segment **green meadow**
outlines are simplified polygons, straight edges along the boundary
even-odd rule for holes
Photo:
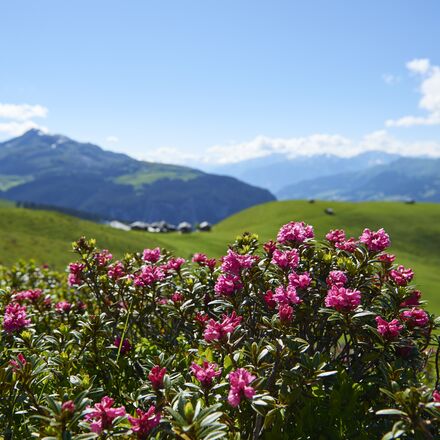
[[[344,228],[348,235],[359,236],[365,226],[374,229],[383,227],[389,232],[392,242],[391,252],[397,255],[399,263],[412,267],[416,273],[415,282],[429,301],[431,310],[440,312],[440,295],[438,291],[440,283],[440,204],[428,204],[422,203],[411,205],[393,202],[374,202],[352,203],[318,201],[312,204],[304,201],[284,201],[255,206],[230,217],[216,225],[210,233],[195,232],[184,236],[178,233],[156,234],[134,231],[126,232],[58,213],[17,208],[6,202],[0,202],[0,263],[9,265],[20,259],[33,259],[40,263],[46,263],[57,269],[63,270],[74,257],[71,252],[71,242],[82,236],[97,238],[98,247],[107,248],[118,258],[127,252],[139,251],[147,247],[165,247],[177,255],[189,258],[194,252],[205,252],[211,257],[218,257],[226,252],[227,246],[238,235],[246,231],[257,233],[262,241],[274,238],[280,226],[292,220],[301,220],[314,225],[317,239],[323,238],[328,229]],[[334,215],[324,214],[325,208],[333,208]]]

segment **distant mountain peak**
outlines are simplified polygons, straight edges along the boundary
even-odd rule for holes
[[[44,136],[49,135],[49,133],[37,128],[33,128],[27,131],[21,136],[19,137],[26,137],[26,138],[38,136]]]
[[[246,184],[230,177],[206,174],[196,169],[174,165],[142,162],[124,154],[107,151],[91,143],[82,143],[62,135],[46,133],[37,129],[31,129],[22,135],[0,144],[0,198],[60,207],[96,214],[103,218],[130,221],[138,220],[149,221],[165,220],[174,223],[182,221],[200,222],[206,220],[214,223],[232,214],[256,204],[276,199],[269,191]]]

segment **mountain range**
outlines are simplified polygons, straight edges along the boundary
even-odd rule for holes
[[[343,173],[364,170],[382,164],[390,164],[401,156],[380,151],[371,151],[351,157],[341,157],[336,155],[326,154],[307,156],[297,156],[290,158],[281,154],[272,154],[265,157],[247,160],[241,162],[206,168],[212,172],[230,175],[250,184],[257,185],[268,189],[276,194],[288,186],[306,180]]]
[[[97,214],[103,219],[156,221],[163,220],[174,223],[182,221],[199,222],[205,220],[215,223],[250,206],[276,199],[269,191],[240,181],[233,177],[215,175],[187,167],[139,161],[124,154],[107,151],[94,144],[77,142],[65,136],[48,134],[32,129],[23,135],[0,144],[0,198],[23,202],[29,202]]]
[[[390,163],[379,165],[354,172],[340,173],[301,181],[285,187],[276,193],[280,200],[312,198],[327,200],[356,201],[380,200],[440,202],[440,159],[424,158],[412,158],[402,157]]]
[[[249,160],[233,164],[210,168],[211,171],[232,175],[250,184],[257,184],[270,190],[281,200],[310,198],[328,200],[362,201],[371,200],[410,200],[440,202],[440,159],[425,157],[406,157],[381,151],[370,151],[351,157],[341,157],[329,154],[289,158],[283,155],[274,154],[267,157]]]

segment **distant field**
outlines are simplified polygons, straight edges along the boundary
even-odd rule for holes
[[[140,250],[146,247],[158,246],[165,247],[179,255],[186,257],[197,251],[205,252],[214,258],[224,254],[228,243],[233,241],[238,234],[248,231],[257,233],[263,241],[273,238],[281,225],[292,220],[303,220],[313,225],[318,238],[322,238],[329,229],[342,227],[350,234],[358,236],[365,227],[375,228],[384,227],[391,235],[392,249],[401,263],[413,267],[416,272],[415,281],[431,304],[431,310],[440,311],[440,204],[421,204],[410,205],[388,202],[355,203],[319,202],[312,204],[302,201],[270,202],[250,208],[219,223],[211,233],[194,233],[189,235],[171,234],[155,234],[140,232],[126,232],[53,212],[19,209],[5,202],[0,202],[0,263],[11,264],[19,259],[34,259],[40,263],[45,263],[62,270],[72,258],[70,243],[82,235],[96,238],[100,247],[109,248],[117,258],[125,253]],[[334,208],[335,216],[326,215],[323,210],[328,207]]]

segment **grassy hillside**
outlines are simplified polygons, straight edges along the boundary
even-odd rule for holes
[[[437,290],[440,285],[440,204],[423,204],[407,205],[399,203],[385,202],[358,203],[318,202],[313,204],[300,201],[271,202],[253,207],[233,216],[218,224],[211,233],[194,233],[189,235],[171,234],[158,235],[141,232],[125,232],[53,212],[37,211],[18,209],[7,203],[0,203],[0,262],[8,265],[21,258],[34,258],[41,263],[47,263],[62,270],[72,258],[70,252],[70,243],[82,235],[97,238],[99,246],[108,248],[118,257],[124,253],[154,246],[165,247],[179,255],[189,257],[193,252],[201,251],[217,257],[224,253],[228,242],[234,241],[235,236],[245,231],[257,232],[262,240],[273,238],[281,225],[291,220],[302,220],[314,225],[317,237],[321,238],[329,229],[343,227],[350,234],[358,236],[364,227],[376,228],[383,227],[390,233],[392,241],[392,251],[398,255],[399,261],[414,268],[416,272],[415,281],[430,301],[432,309],[440,312],[440,295]],[[327,206],[335,210],[335,216],[325,215],[324,210]]]

